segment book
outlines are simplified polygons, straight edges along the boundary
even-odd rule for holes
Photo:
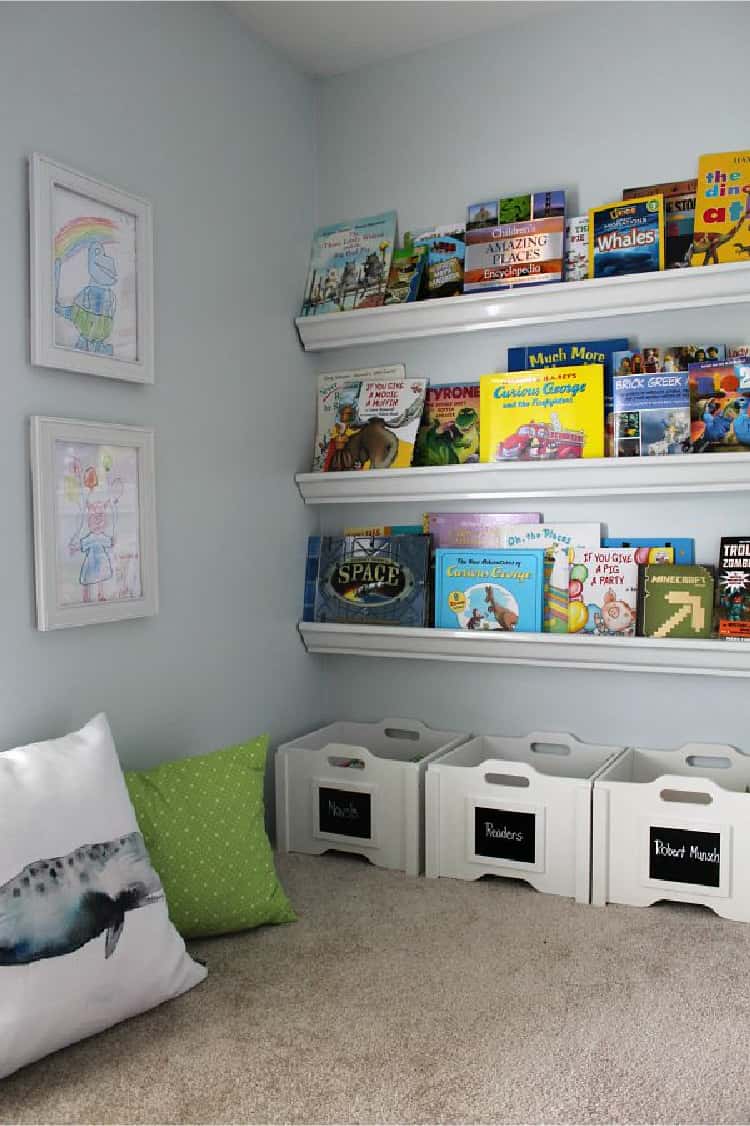
[[[664,204],[664,268],[682,268],[690,265],[688,252],[693,239],[696,199],[697,179],[667,182],[638,188],[625,189],[622,194],[623,200],[651,196],[659,194],[663,196]]]
[[[419,299],[434,298],[458,295],[463,292],[465,246],[465,230],[461,224],[436,227],[430,230],[423,231],[413,237],[414,248],[425,247],[427,251],[427,257]]]
[[[645,372],[613,376],[614,457],[660,456],[690,452],[690,396],[687,372]]]
[[[423,409],[427,380],[423,378],[406,378],[403,365],[364,369],[318,375],[317,420],[312,472],[345,471],[408,467],[411,463],[416,435]]]
[[[691,428],[690,452],[746,452],[750,446],[750,364],[708,361],[689,364],[688,379],[690,394]]]
[[[508,288],[512,286],[545,284],[562,281],[565,222],[565,191],[555,190],[469,205],[467,213],[464,293]]]
[[[566,281],[580,280],[585,279],[589,276],[589,255],[588,251],[589,221],[588,215],[570,217],[565,223],[564,276]]]
[[[423,535],[402,535],[390,537],[321,536],[314,614],[314,621],[422,627],[427,624],[429,604],[430,537]]]
[[[540,550],[506,551],[495,549],[479,550],[442,548],[435,551],[435,627],[440,628],[495,631],[537,632],[541,631],[544,569],[544,552]]]
[[[724,360],[726,350],[724,345],[714,344],[710,345],[679,344],[660,347],[646,347],[640,350],[625,350],[614,353],[612,358],[615,375],[640,374],[644,372],[687,372],[691,363],[698,362]]]
[[[384,305],[414,302],[418,298],[427,257],[427,246],[415,247],[409,233],[404,235],[404,246],[394,250],[385,290]]]
[[[589,277],[602,278],[662,270],[664,264],[663,197],[657,194],[628,200],[623,203],[613,203],[590,209],[589,214]]]
[[[734,362],[740,361],[745,362],[750,362],[750,345],[735,345],[733,346],[726,346],[724,354],[714,357],[706,356],[705,360],[716,359],[723,359]]]
[[[636,626],[638,568],[634,549],[606,548],[582,548],[574,550],[570,571],[569,594],[569,633],[585,632],[600,635],[634,636]]]
[[[382,305],[396,237],[396,211],[389,211],[375,216],[318,228],[314,235],[301,315],[306,316]]]
[[[750,536],[746,537],[722,537],[720,543],[719,560],[716,575],[716,631],[720,638],[744,640],[750,641]]]
[[[659,638],[705,638],[711,636],[714,587],[714,579],[710,568],[697,565],[647,565],[640,568],[638,600],[638,635]]]
[[[428,513],[424,514],[423,532],[431,534],[434,548],[462,547],[481,548],[498,548],[504,546],[503,538],[507,526],[511,524],[529,525],[538,523],[541,518],[539,513],[518,512],[506,513]]]
[[[509,525],[503,531],[504,546],[511,549],[541,549],[545,551],[544,578],[543,626],[545,632],[568,633],[569,588],[569,574],[572,552],[577,547],[596,547],[600,546],[601,526],[597,523],[542,523],[537,524]]]
[[[688,251],[690,265],[698,266],[748,260],[750,253],[750,151],[735,151],[722,153],[701,155],[699,159],[693,240]]]
[[[480,381],[480,461],[487,462],[514,460],[545,460],[603,456],[603,368],[601,364],[587,365],[482,375]]]
[[[643,538],[622,538],[604,537],[602,541],[602,547],[636,548],[635,560],[638,564],[670,562],[682,564],[694,564],[694,540],[690,538],[674,538],[664,539],[647,537]],[[666,549],[671,549],[671,555],[664,553]]]
[[[321,535],[313,535],[308,537],[308,541],[305,570],[302,620],[306,622],[314,621],[315,601],[319,566]]]
[[[416,439],[413,464],[417,466],[438,466],[479,462],[479,383],[459,383],[445,385],[428,384],[423,413]]]

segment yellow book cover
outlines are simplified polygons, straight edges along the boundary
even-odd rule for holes
[[[481,462],[524,461],[602,457],[604,452],[604,369],[601,363],[577,366],[483,375],[480,379],[480,458]]]
[[[689,250],[691,267],[750,260],[750,150],[724,153],[702,155],[699,160],[693,242]]]

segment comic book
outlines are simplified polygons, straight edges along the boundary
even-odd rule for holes
[[[408,231],[404,236],[404,247],[394,250],[386,286],[384,304],[387,305],[413,302],[418,298],[427,258],[427,247],[423,246],[415,247]]]
[[[440,628],[493,631],[537,632],[541,631],[544,566],[544,552],[540,550],[519,551],[456,549],[438,549],[435,553],[435,627]]]
[[[716,577],[716,629],[720,638],[750,641],[750,536],[748,537],[721,537],[719,559]]]
[[[436,298],[458,295],[463,292],[465,246],[465,230],[461,224],[440,226],[413,236],[414,248],[427,247],[427,259],[419,299]]]
[[[461,547],[478,548],[498,548],[504,546],[504,534],[508,524],[537,524],[541,518],[539,513],[520,512],[502,513],[462,513],[424,513],[423,532],[431,534],[435,548]]]
[[[605,278],[664,269],[663,198],[660,194],[647,196],[593,208],[589,212],[589,276],[593,278]]]
[[[562,281],[565,222],[565,191],[555,190],[493,200],[468,206],[467,217],[464,293],[500,289],[522,285],[536,285]]]
[[[714,577],[710,568],[701,566],[658,564],[641,567],[639,576],[638,631],[639,636],[659,638],[706,638],[711,636],[714,587]]]
[[[430,383],[427,388],[424,410],[417,436],[413,462],[414,466],[439,466],[479,462],[479,383],[464,383],[437,385]]]
[[[636,626],[638,568],[634,549],[604,548],[582,548],[574,550],[570,571],[569,594],[569,633],[585,632],[600,635],[634,636]]]
[[[748,260],[750,256],[750,150],[701,155],[699,159],[693,240],[689,249],[689,265],[700,266]]]
[[[619,538],[607,537],[602,539],[601,547],[636,548],[635,560],[638,564],[671,562],[683,564],[694,564],[694,540],[690,538],[679,538],[663,539],[650,537],[642,538]]]
[[[314,614],[314,621],[422,627],[427,625],[429,604],[430,537],[423,535],[402,535],[393,537],[321,536]]]
[[[708,362],[692,363],[687,367],[690,396],[691,428],[690,450],[695,453],[714,452],[748,452],[750,448],[750,363]]]
[[[558,523],[550,524],[543,522],[538,524],[508,526],[503,530],[504,546],[513,549],[541,549],[545,551],[543,630],[547,632],[568,633],[569,581],[570,560],[574,549],[582,547],[596,547],[600,546],[601,526],[597,523]]]
[[[427,380],[423,378],[406,378],[403,365],[321,374],[318,378],[317,423],[312,472],[360,470],[408,467],[411,463],[416,435],[423,409]]]
[[[585,457],[602,457],[604,448],[603,401],[603,368],[600,363],[579,366],[482,375],[480,379],[480,458],[482,462],[555,460]]]
[[[661,194],[664,200],[665,268],[682,268],[690,265],[688,252],[693,238],[697,180],[690,180],[669,182],[637,188],[625,189],[622,194],[624,200]]]
[[[690,448],[690,399],[687,372],[647,372],[615,375],[613,382],[614,432],[614,457],[658,456],[687,453]],[[654,350],[646,350],[647,357]]]
[[[589,262],[588,246],[589,226],[589,215],[570,217],[565,223],[564,277],[566,281],[582,280],[588,278]]]
[[[379,215],[319,228],[314,235],[301,315],[306,316],[382,305],[396,237],[396,211],[390,211]]]

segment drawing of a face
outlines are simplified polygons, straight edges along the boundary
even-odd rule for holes
[[[96,470],[93,466],[89,466],[85,471],[83,477],[83,484],[87,489],[92,490],[96,488],[98,484],[98,476]]]

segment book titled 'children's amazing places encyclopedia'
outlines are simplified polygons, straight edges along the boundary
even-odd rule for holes
[[[470,205],[467,215],[466,250],[464,277],[464,293],[500,289],[521,285],[534,285],[562,281],[565,220],[565,191],[555,190]]]
[[[664,269],[663,198],[660,193],[594,208],[589,211],[589,273],[591,278],[604,278]]]
[[[379,215],[319,228],[314,236],[301,316],[378,306],[383,305],[396,236],[396,211],[390,211]]]

